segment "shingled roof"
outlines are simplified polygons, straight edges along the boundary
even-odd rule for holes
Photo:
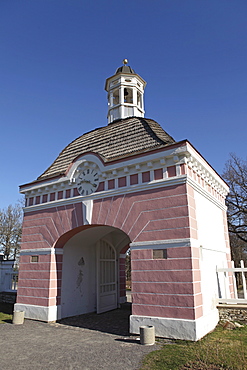
[[[101,156],[104,162],[108,162],[135,154],[147,152],[154,149],[164,147],[175,142],[173,138],[163,130],[161,126],[155,121],[151,119],[136,117],[125,118],[113,122],[107,126],[99,128],[84,134],[69,144],[59,155],[53,163],[38,179],[39,180],[65,174],[68,167],[77,157],[87,152],[94,152]]]

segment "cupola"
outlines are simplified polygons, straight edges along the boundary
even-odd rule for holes
[[[106,80],[105,89],[108,93],[108,124],[116,120],[134,116],[139,117],[144,117],[144,101],[143,96],[146,83],[131,67],[127,65],[129,60],[125,59],[123,61],[123,66],[119,67],[116,71],[115,75],[111,76]]]

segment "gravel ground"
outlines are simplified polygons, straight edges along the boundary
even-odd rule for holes
[[[88,370],[97,369],[119,370],[138,369],[144,356],[148,353],[160,347],[158,345],[150,346],[141,346],[138,337],[128,335],[128,323],[129,307],[124,305],[124,309],[111,311],[100,315],[92,314],[82,315],[75,317],[61,320],[59,323],[54,323],[50,324],[26,319],[23,325],[14,325],[10,323],[0,324],[0,370],[6,370],[57,369],[61,370],[66,369],[75,369]]]

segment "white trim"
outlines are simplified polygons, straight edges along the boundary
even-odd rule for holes
[[[35,193],[38,189],[42,189],[41,196],[43,191],[48,187],[50,191],[55,184],[57,192],[62,185],[64,191],[65,190],[64,186],[68,185],[68,188],[75,183],[69,180],[73,180],[73,175],[78,166],[79,166],[84,162],[92,162],[96,163],[100,171],[104,182],[104,174],[108,173],[107,179],[113,178],[110,175],[114,170],[120,173],[125,167],[131,168],[137,166],[142,167],[142,171],[148,171],[147,162],[151,162],[153,161],[157,163],[158,168],[161,168],[158,164],[160,159],[163,159],[165,155],[170,163],[170,165],[174,165],[173,157],[175,153],[180,155],[181,158],[180,163],[184,163],[184,157],[191,155],[188,151],[188,145],[186,144],[180,147],[169,149],[162,153],[159,151],[155,153],[151,154],[144,154],[140,159],[140,157],[129,159],[127,159],[124,161],[112,164],[105,165],[97,156],[93,154],[89,154],[83,155],[76,160],[71,167],[67,175],[61,178],[57,179],[48,179],[42,183],[32,184],[28,184],[21,186],[20,192],[23,193],[34,191],[34,197]]]
[[[200,176],[205,179],[206,183],[212,185],[216,190],[220,194],[224,197],[228,194],[229,189],[227,185],[215,171],[195,149],[191,145],[188,141],[184,143],[181,143],[181,146],[173,148],[165,148],[161,151],[159,150],[151,154],[149,153],[141,153],[141,158],[140,156],[132,158],[127,157],[124,161],[105,165],[95,154],[82,154],[72,165],[67,175],[57,179],[48,179],[43,182],[27,184],[22,186],[20,192],[28,195],[32,192],[34,197],[38,191],[40,196],[45,192],[49,194],[52,190],[54,184],[56,187],[56,191],[63,190],[67,190],[74,182],[73,174],[78,167],[85,162],[93,162],[99,167],[103,180],[111,178],[112,171],[116,171],[120,177],[126,166],[129,170],[129,174],[136,172],[135,168],[136,164],[142,171],[149,170],[147,163],[152,161],[153,169],[160,168],[160,164],[165,164],[169,166],[173,165],[178,166],[185,163]],[[177,171],[181,171],[180,170],[177,166]]]
[[[247,300],[247,299],[237,298],[239,299],[218,298],[218,303],[221,304],[221,303],[226,304],[230,304],[230,305],[234,304],[237,306],[235,307],[238,311],[240,309],[239,306],[241,304],[245,305],[246,308]],[[217,307],[220,308],[220,305]],[[225,307],[223,308],[227,308],[229,307]]]
[[[132,250],[151,249],[162,249],[174,247],[191,247],[191,240],[190,238],[186,238],[184,239],[177,239],[154,241],[136,242],[130,243],[130,249]]]
[[[63,254],[63,249],[59,248],[38,248],[36,249],[24,249],[20,251],[20,255],[46,255],[59,254]]]
[[[247,268],[218,268],[217,266],[217,272],[247,272]]]
[[[191,186],[192,186],[194,190],[195,190],[207,199],[224,211],[228,210],[226,209],[228,208],[224,205],[212,195],[200,185],[194,180],[189,176],[187,178],[187,183]]]
[[[92,218],[93,204],[93,200],[91,199],[86,200],[82,201],[82,205],[83,221],[83,225],[87,225],[92,223]]]
[[[55,321],[61,318],[61,305],[49,306],[43,306],[27,304],[16,303],[14,306],[14,311],[23,311],[25,312],[24,317],[30,319],[38,320],[48,322]]]
[[[81,202],[85,203],[91,200],[102,199],[115,196],[138,192],[160,188],[176,185],[184,184],[188,184],[195,190],[218,207],[224,211],[226,211],[226,206],[218,200],[205,189],[194,180],[190,176],[186,174],[169,178],[167,177],[159,180],[155,180],[145,183],[141,183],[141,172],[138,173],[138,179],[139,183],[137,184],[119,188],[116,188],[108,190],[108,179],[105,180],[107,190],[102,191],[91,194],[88,196],[79,196],[57,200],[36,205],[24,207],[24,213],[57,207],[80,203]],[[114,177],[115,182],[116,184],[116,180]]]
[[[128,188],[124,187],[94,193],[88,196],[78,196],[71,198],[63,199],[55,201],[44,203],[38,205],[28,206],[24,208],[24,212],[30,212],[34,211],[68,205],[75,203],[79,203],[83,201],[101,199],[121,195],[149,190],[181,184],[185,184],[187,180],[187,175],[180,175],[182,176],[158,180],[151,182],[144,183],[142,184],[132,185]],[[141,176],[141,173],[137,174]]]
[[[198,340],[214,329],[218,322],[219,318],[218,310],[214,309],[207,315],[201,317],[195,320],[177,319],[172,318],[156,317],[132,315],[130,315],[130,333],[135,334],[139,334],[140,326],[147,325],[153,325],[155,328],[155,335],[159,337],[187,340],[196,341]]]
[[[176,164],[176,176],[180,176],[181,174],[181,169],[180,164]]]

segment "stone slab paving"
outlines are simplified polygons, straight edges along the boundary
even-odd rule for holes
[[[57,369],[61,370],[65,369],[77,370],[75,369],[88,370],[100,369],[119,370],[138,369],[144,356],[148,353],[159,348],[159,345],[149,346],[142,346],[136,336],[122,335],[120,328],[113,330],[116,333],[110,333],[110,330],[104,329],[103,330],[90,329],[83,327],[83,316],[86,320],[86,315],[81,315],[78,319],[78,325],[76,327],[75,318],[72,318],[73,324],[57,323],[50,324],[26,319],[23,325],[14,325],[10,323],[0,324],[0,370],[6,370]],[[98,315],[105,322],[104,316]]]

